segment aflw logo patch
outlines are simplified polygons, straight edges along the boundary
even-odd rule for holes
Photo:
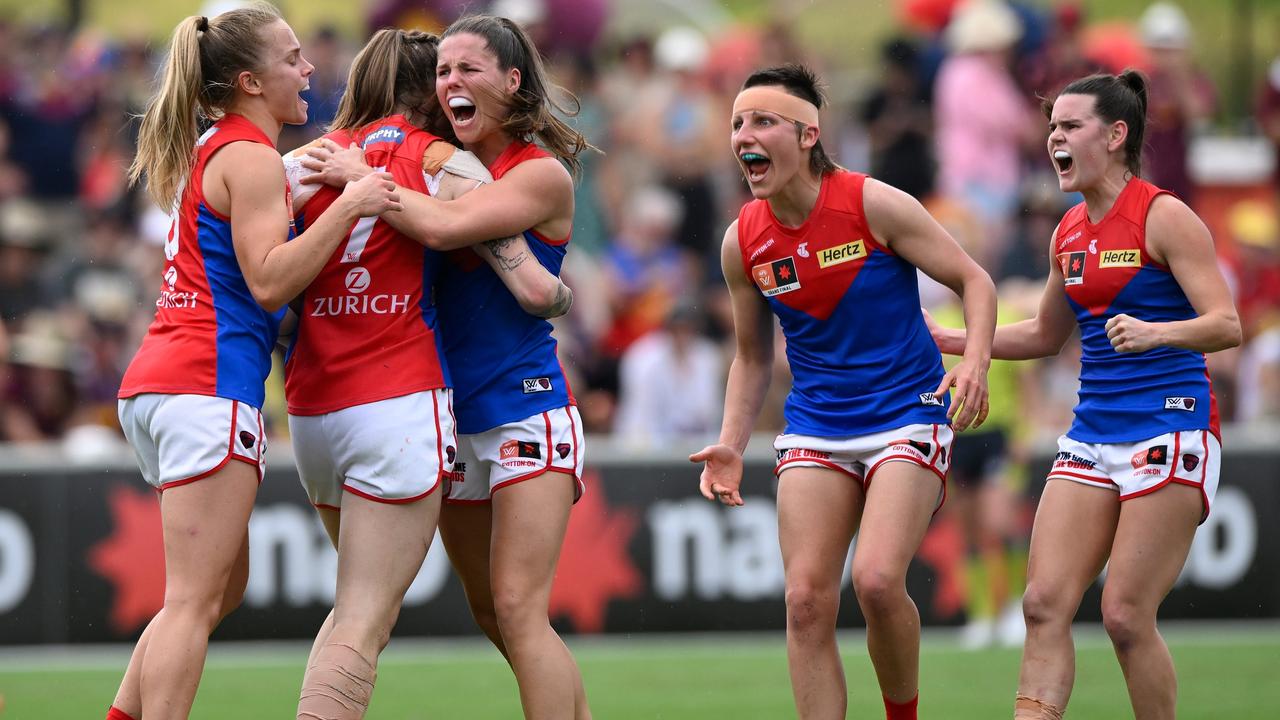
[[[552,390],[552,385],[550,379],[546,377],[528,378],[522,380],[523,393],[528,394],[544,392],[548,392]]]
[[[1116,250],[1102,250],[1097,264],[1100,268],[1115,267],[1140,267],[1141,263],[1140,252],[1136,249],[1120,249]]]
[[[919,393],[920,404],[928,406],[944,406],[943,400],[932,392]]]
[[[863,240],[859,239],[842,245],[818,251],[818,258],[819,266],[823,268],[863,258],[868,255]]]
[[[769,297],[796,290],[801,287],[796,270],[795,261],[791,256],[783,259],[757,265],[752,268],[752,276],[764,296]]]
[[[1196,404],[1196,398],[1192,397],[1165,397],[1164,410],[1178,410],[1190,412],[1194,412]]]

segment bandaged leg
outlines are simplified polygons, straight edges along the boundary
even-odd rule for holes
[[[1019,693],[1016,697],[1014,720],[1062,720],[1065,710],[1054,705]]]
[[[361,720],[366,712],[376,680],[376,668],[357,651],[349,645],[337,643],[327,643],[317,653],[304,678],[297,713],[298,720]]]

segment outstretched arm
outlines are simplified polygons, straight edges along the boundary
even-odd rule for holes
[[[739,248],[737,221],[727,229],[722,246],[721,259],[723,271],[730,294],[734,320],[736,351],[728,373],[722,428],[718,442],[690,456],[691,462],[705,462],[700,482],[700,490],[707,499],[718,499],[726,505],[739,506],[743,504],[740,489],[743,468],[742,454],[746,447],[769,385],[773,362],[773,316],[767,304],[745,272]]]
[[[1050,271],[1035,317],[1014,323],[997,327],[993,337],[991,354],[993,358],[1007,360],[1022,360],[1042,358],[1059,354],[1075,327],[1075,318],[1066,299],[1061,268],[1053,258],[1055,230],[1049,241]],[[942,353],[957,355],[964,351],[967,330],[942,328],[931,322],[930,329]]]

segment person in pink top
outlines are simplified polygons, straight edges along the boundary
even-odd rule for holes
[[[1022,146],[1033,138],[1035,127],[1033,116],[1010,71],[1010,51],[1022,32],[1018,18],[1003,2],[976,0],[961,8],[946,30],[946,41],[952,53],[942,64],[935,85],[935,112],[939,191],[960,202],[978,215],[991,242],[987,243],[987,257],[976,258],[989,268],[1002,249],[1009,222],[1016,207]]]

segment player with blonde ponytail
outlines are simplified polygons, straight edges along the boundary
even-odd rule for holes
[[[300,96],[312,71],[292,30],[270,5],[257,4],[211,17],[188,17],[176,27],[158,91],[146,108],[130,179],[135,182],[146,176],[152,197],[175,216],[165,247],[166,263],[154,321],[125,374],[119,393],[119,418],[147,482],[159,492],[165,556],[165,604],[142,633],[107,717],[111,720],[183,718],[189,714],[202,672],[210,632],[241,601],[248,575],[248,519],[262,474],[265,445],[260,407],[283,306],[306,287],[356,219],[400,208],[392,181],[383,173],[347,187],[341,198],[307,232],[286,243],[292,234],[286,182],[274,144],[283,125],[306,122],[306,104]],[[213,123],[201,135],[201,122]]]

